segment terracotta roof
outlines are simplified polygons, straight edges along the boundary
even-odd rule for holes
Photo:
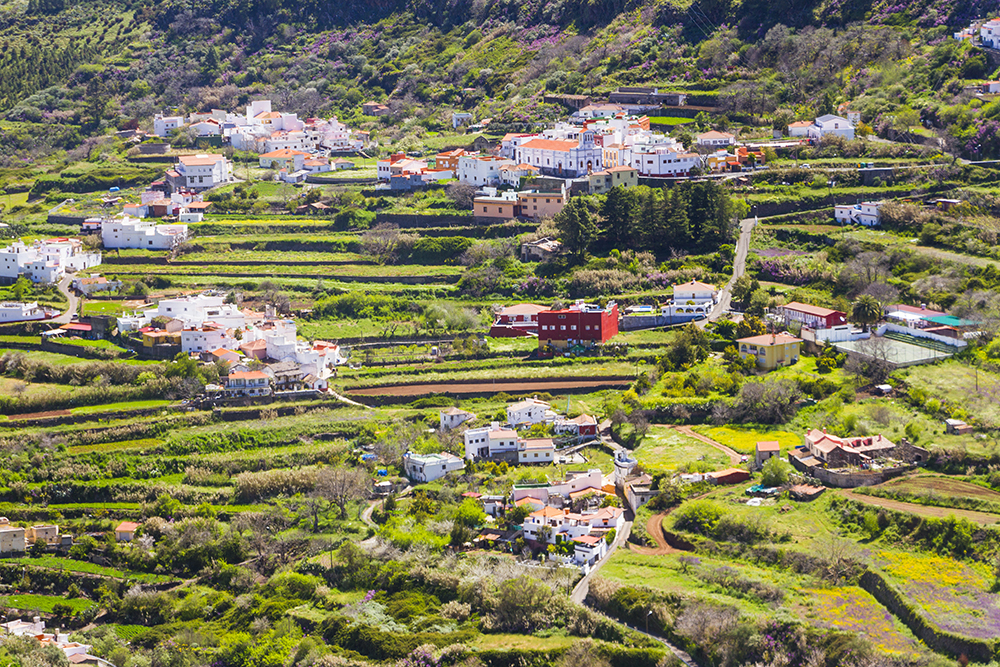
[[[797,127],[809,127],[813,125],[813,121],[797,121],[789,124],[788,128]]]
[[[603,538],[598,536],[590,535],[584,535],[573,538],[573,541],[584,544],[592,546],[598,544]]]
[[[133,522],[127,521],[123,521],[116,527],[115,532],[133,532],[139,528],[140,524]]]
[[[296,155],[301,155],[306,156],[310,153],[289,149],[279,149],[274,151],[260,155],[260,157],[267,158],[285,158],[292,157]]]
[[[780,451],[780,443],[777,441],[760,441],[756,443],[756,447],[757,451]]]
[[[542,439],[529,439],[524,441],[522,447],[523,450],[543,450],[554,449],[554,444],[552,439],[544,438]]]
[[[798,302],[792,302],[782,306],[782,308],[820,317],[827,317],[834,314],[844,315],[843,312],[827,308],[805,304]]]
[[[559,152],[567,152],[578,147],[578,142],[561,140],[540,139],[533,139],[521,145],[524,148],[547,150]]]
[[[225,160],[225,157],[221,155],[185,155],[178,158],[179,161],[186,166],[207,166],[216,164],[217,162]]]
[[[266,378],[269,376],[262,371],[237,371],[229,374],[229,379],[259,379]]]
[[[530,516],[534,517],[547,518],[553,517],[564,516],[565,513],[561,510],[559,510],[550,506],[546,506],[540,510],[533,512]]]
[[[699,291],[708,291],[713,292],[716,290],[715,286],[698,281],[693,280],[686,283],[673,285],[674,292],[680,289]]]
[[[765,334],[762,335],[739,339],[735,342],[767,347],[767,346],[789,344],[803,342],[799,338],[785,334]]]
[[[714,478],[720,478],[728,476],[737,473],[750,475],[747,471],[739,468],[729,468],[718,471],[708,473],[708,476]]]

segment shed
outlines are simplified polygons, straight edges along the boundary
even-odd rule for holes
[[[777,441],[760,441],[756,443],[755,452],[755,464],[757,468],[761,468],[768,459],[779,456],[780,452],[780,443]]]
[[[707,477],[712,484],[736,484],[750,480],[750,473],[745,470],[737,468],[728,468],[724,470],[708,473]]]

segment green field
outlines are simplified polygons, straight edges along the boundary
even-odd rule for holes
[[[652,472],[673,472],[683,468],[697,468],[704,471],[708,471],[726,468],[730,463],[729,456],[709,445],[662,426],[653,426],[640,446],[635,451],[636,459],[645,470]]]
[[[90,574],[119,579],[130,579],[147,583],[164,583],[174,580],[173,577],[148,573],[128,572],[87,562],[53,556],[44,556],[37,558],[10,558],[0,559],[1,563],[15,563],[28,566]]]
[[[86,599],[72,599],[61,596],[54,596],[34,594],[0,595],[0,605],[16,609],[28,611],[39,611],[51,614],[56,604],[67,605],[72,608],[74,613],[78,613],[92,607],[96,606],[96,603]]]

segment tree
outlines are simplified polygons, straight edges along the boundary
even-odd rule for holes
[[[857,341],[845,364],[845,370],[854,375],[861,385],[867,382],[874,384],[884,383],[895,369],[892,347],[884,338],[874,336]]]
[[[762,335],[767,332],[764,322],[757,317],[749,315],[736,324],[736,338],[739,339]]]
[[[30,558],[39,558],[45,555],[47,550],[47,544],[46,540],[38,537],[32,545],[29,551]]]
[[[555,216],[554,220],[564,246],[569,253],[580,259],[585,255],[598,236],[598,226],[588,203],[583,197],[576,197],[569,200],[560,213]]]
[[[605,237],[609,247],[623,249],[631,247],[634,236],[633,231],[634,224],[638,211],[638,206],[635,194],[631,191],[621,186],[616,186],[609,191],[605,197],[601,209],[601,214],[604,220],[604,229]]]
[[[327,467],[321,469],[318,473],[315,487],[316,493],[336,505],[340,513],[340,518],[346,518],[347,514],[346,506],[348,502],[366,497],[369,487],[368,475],[363,470],[337,467]]]
[[[770,303],[770,296],[766,290],[762,289],[756,289],[750,296],[749,304],[746,307],[746,313],[758,317],[763,316]]]
[[[852,319],[858,323],[864,326],[865,331],[868,331],[871,325],[878,322],[882,317],[882,306],[874,296],[867,294],[862,294],[854,303],[852,310]]]
[[[20,276],[11,288],[11,290],[15,300],[19,302],[24,301],[26,295],[30,295],[32,288],[32,283],[26,277]]]
[[[776,456],[768,459],[763,465],[762,470],[761,484],[766,487],[779,487],[785,485],[788,481],[790,465]]]
[[[410,249],[417,239],[415,235],[403,233],[399,229],[398,225],[383,223],[361,234],[360,242],[364,253],[372,256],[379,264],[393,263],[409,253]]]

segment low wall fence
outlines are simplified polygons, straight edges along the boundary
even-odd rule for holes
[[[996,640],[988,640],[966,637],[937,628],[907,602],[906,598],[898,591],[879,573],[866,569],[860,577],[860,586],[870,594],[881,604],[886,607],[929,647],[935,651],[958,657],[963,656],[976,662],[988,663],[998,655],[998,645]]]

